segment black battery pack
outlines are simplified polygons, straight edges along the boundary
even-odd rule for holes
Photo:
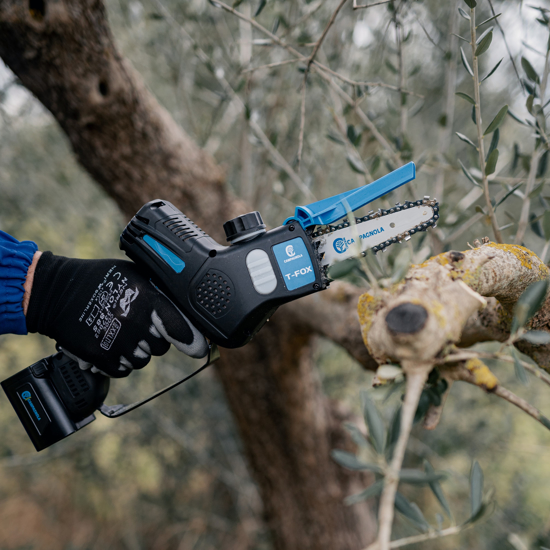
[[[110,379],[104,376],[81,370],[76,362],[60,352],[43,359],[3,381],[1,385],[37,451],[40,451],[81,429],[95,419],[94,411],[103,404],[109,389]]]

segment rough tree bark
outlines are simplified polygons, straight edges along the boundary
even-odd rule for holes
[[[0,0],[0,56],[32,93],[45,105],[63,128],[80,163],[130,217],[148,200],[161,197],[173,202],[206,231],[221,242],[221,222],[248,209],[228,193],[221,168],[178,127],[166,110],[157,103],[129,62],[116,49],[101,0],[51,0],[39,1]],[[367,367],[375,365],[361,343],[358,322],[350,305],[354,292],[329,294],[332,306],[330,323],[318,319],[326,316],[325,297],[314,297],[297,307],[280,310],[252,343],[240,350],[225,351],[217,369],[242,437],[247,457],[263,498],[266,519],[276,548],[288,550],[348,550],[364,546],[374,533],[372,516],[367,506],[344,507],[342,498],[364,486],[364,478],[338,468],[328,456],[331,448],[349,445],[340,426],[344,414],[323,396],[308,354],[313,333],[331,336]]]

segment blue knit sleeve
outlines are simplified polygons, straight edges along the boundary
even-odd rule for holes
[[[24,293],[24,284],[28,269],[32,261],[34,254],[38,249],[37,245],[30,241],[18,241],[6,233],[0,231],[0,334],[12,333],[17,334],[28,334],[22,304]]]

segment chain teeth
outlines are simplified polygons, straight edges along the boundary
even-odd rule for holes
[[[356,224],[362,223],[417,206],[430,206],[433,210],[433,215],[431,219],[408,230],[384,242],[374,246],[370,249],[375,254],[380,251],[385,252],[390,245],[410,240],[412,235],[420,231],[426,231],[431,227],[436,228],[439,217],[439,204],[435,198],[431,199],[428,195],[416,201],[407,201],[403,204],[398,203],[393,207],[387,210],[379,209],[377,211],[371,210],[363,217],[359,217],[355,218]],[[311,237],[314,238],[330,233],[349,226],[349,221],[336,225],[319,226],[316,231],[312,233]],[[361,254],[366,256],[366,250]]]

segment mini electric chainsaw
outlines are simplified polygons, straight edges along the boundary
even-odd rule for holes
[[[210,341],[210,351],[206,363],[199,370],[142,401],[129,405],[104,405],[111,381],[103,374],[80,370],[78,364],[61,351],[27,368],[2,382],[2,386],[37,450],[43,449],[78,430],[92,421],[96,410],[111,418],[121,416],[185,381],[216,360],[219,355],[217,347],[236,348],[248,343],[281,305],[327,288],[330,282],[328,268],[341,261],[366,254],[369,249],[374,253],[386,250],[390,245],[409,240],[414,233],[435,227],[439,216],[437,200],[429,197],[370,212],[359,218],[352,216],[353,212],[414,179],[416,166],[412,162],[370,184],[296,209],[294,215],[277,228],[267,231],[259,212],[250,212],[226,222],[224,227],[229,247],[217,243],[167,200],[154,200],[143,206],[124,229],[120,239],[120,247],[135,262],[147,268],[152,281]]]

